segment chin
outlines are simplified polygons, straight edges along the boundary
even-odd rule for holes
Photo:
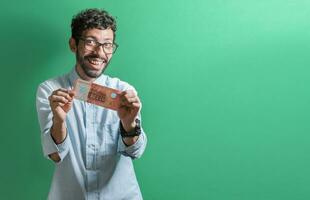
[[[80,64],[80,67],[86,76],[90,78],[98,78],[102,73],[103,75],[103,73],[107,67],[107,65],[108,64],[104,63],[102,65],[95,68],[95,67],[90,65],[87,63],[83,62],[81,66]]]
[[[100,70],[94,70],[87,68],[89,69],[85,71],[84,69],[84,73],[91,78],[97,78],[102,74],[103,74],[105,68],[103,68]]]

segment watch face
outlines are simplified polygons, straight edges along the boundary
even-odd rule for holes
[[[138,118],[134,121],[136,122],[136,128],[140,128],[141,127],[140,124],[140,120]]]
[[[139,136],[141,133],[141,128],[140,121],[138,118],[134,121],[136,122],[136,126],[135,129],[130,132],[126,132],[122,125],[121,121],[120,123],[120,132],[122,137],[130,137]]]

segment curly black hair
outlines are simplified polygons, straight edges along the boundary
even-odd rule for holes
[[[78,44],[79,37],[80,38],[81,37],[84,30],[92,29],[93,28],[102,29],[102,30],[110,28],[113,32],[114,34],[114,38],[115,40],[116,24],[116,20],[106,11],[102,9],[98,9],[94,8],[96,9],[86,9],[81,11],[76,15],[72,18],[71,27],[71,32],[72,36]]]

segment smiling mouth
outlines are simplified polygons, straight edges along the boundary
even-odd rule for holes
[[[103,59],[95,58],[87,58],[88,62],[93,65],[102,65],[100,64],[107,62]]]

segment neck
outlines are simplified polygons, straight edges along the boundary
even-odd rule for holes
[[[77,73],[80,78],[86,81],[93,82],[97,79],[95,78],[93,78],[86,75],[81,67],[77,64],[76,64],[75,68]]]

